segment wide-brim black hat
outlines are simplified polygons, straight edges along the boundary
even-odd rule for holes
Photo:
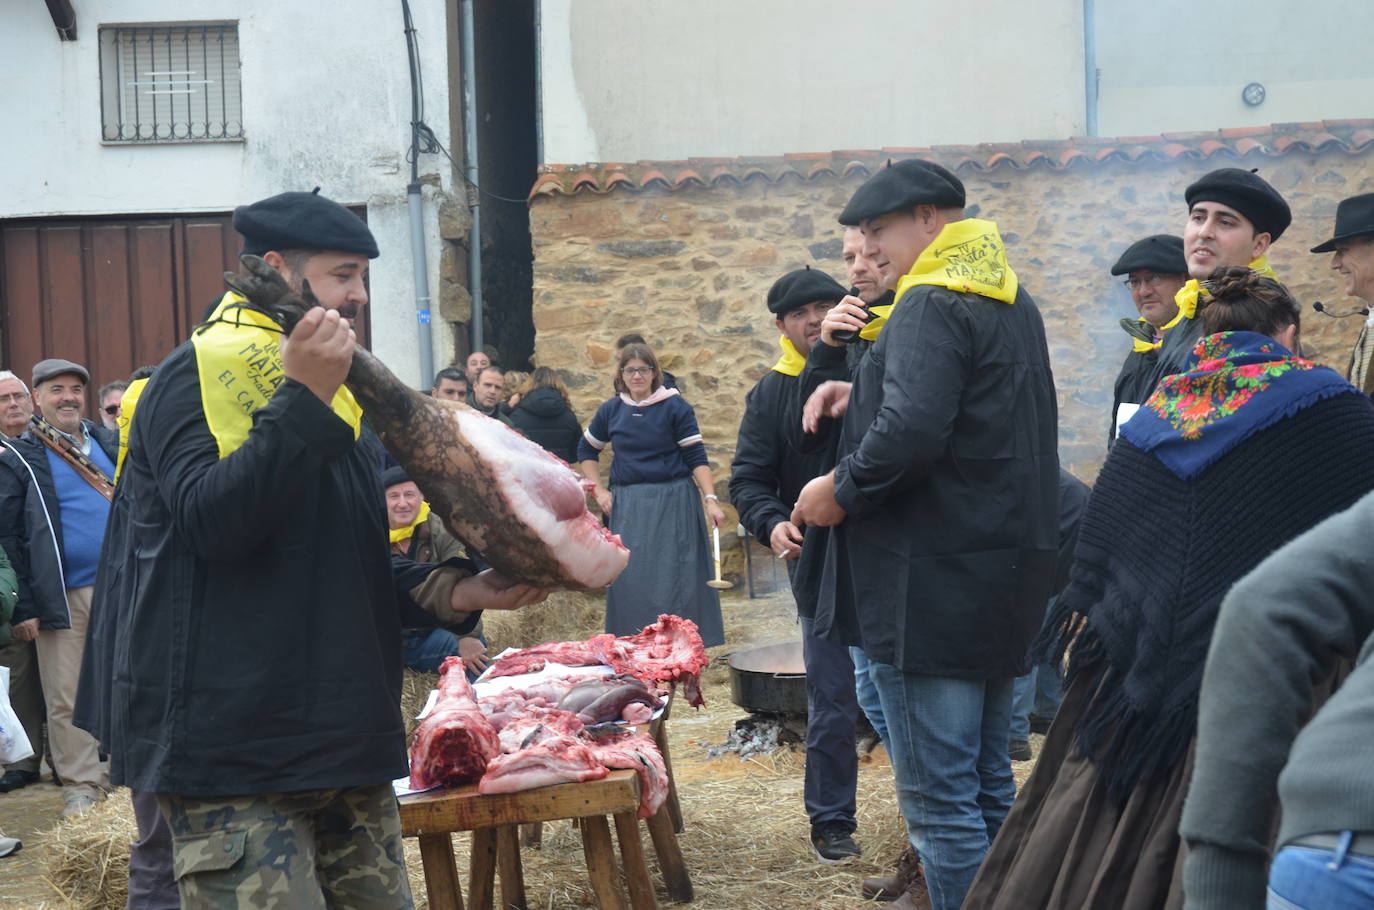
[[[769,310],[780,317],[787,312],[818,301],[836,303],[848,294],[847,290],[831,277],[820,271],[807,267],[789,272],[777,280],[770,289],[767,296],[767,305]]]
[[[1286,201],[1272,186],[1252,171],[1232,167],[1215,170],[1205,175],[1188,187],[1185,192],[1185,199],[1190,210],[1196,201],[1210,201],[1225,205],[1237,211],[1252,223],[1258,233],[1270,233],[1271,241],[1277,241],[1292,221],[1291,211]]]
[[[318,188],[313,192],[286,192],[234,210],[233,227],[245,237],[244,252],[260,256],[269,251],[304,250],[333,251],[362,254],[371,259],[380,256],[377,244],[366,223],[342,205],[319,195]]]
[[[951,171],[936,163],[920,159],[907,159],[895,163],[879,171],[862,184],[851,197],[838,219],[842,225],[854,226],[865,220],[894,212],[907,210],[925,204],[941,207],[964,207],[966,198],[964,185]]]
[[[1328,240],[1311,249],[1312,253],[1332,252],[1338,242],[1355,237],[1374,236],[1374,192],[1351,197],[1341,201],[1338,205],[1333,236]]]
[[[1146,270],[1161,274],[1187,274],[1188,270],[1184,252],[1184,242],[1182,237],[1165,234],[1158,234],[1141,239],[1130,245],[1123,253],[1111,270],[1112,275],[1121,275],[1140,270]]]

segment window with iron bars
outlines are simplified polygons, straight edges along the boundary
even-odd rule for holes
[[[99,34],[102,104],[102,138],[107,143],[243,141],[242,109],[237,27],[235,23],[202,24],[100,26]]]

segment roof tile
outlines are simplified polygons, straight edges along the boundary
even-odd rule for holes
[[[914,157],[929,158],[955,170],[1042,167],[1060,170],[1076,165],[1100,165],[1115,161],[1223,160],[1253,155],[1275,158],[1294,151],[1337,149],[1355,155],[1374,147],[1374,119],[1343,119],[1132,137],[1080,137],[1063,140],[1030,140],[1022,142],[789,153],[777,156],[695,157],[682,161],[653,161],[539,165],[529,197],[589,192],[606,193],[619,188],[632,193],[657,182],[666,188],[761,180],[772,184],[789,177],[804,181],[837,176],[868,176],[892,160]]]

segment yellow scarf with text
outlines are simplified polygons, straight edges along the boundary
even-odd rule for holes
[[[793,377],[798,376],[805,366],[806,358],[798,351],[790,340],[785,336],[780,336],[779,343],[783,353],[779,360],[773,365],[772,370]]]
[[[920,285],[937,285],[957,292],[977,294],[1009,304],[1015,300],[1019,284],[1016,275],[1007,263],[1005,245],[994,221],[968,218],[947,224],[921,254],[909,272],[900,279],[894,293],[894,303],[869,309],[874,316],[860,333],[860,337],[870,341],[876,340],[895,307],[908,289]]]
[[[220,458],[226,457],[245,442],[252,427],[252,414],[266,405],[285,378],[280,349],[282,328],[265,313],[247,306],[246,298],[230,290],[221,299],[206,325],[193,331],[191,339],[196,355],[203,411],[210,431],[216,440]],[[331,402],[332,410],[353,429],[355,441],[359,437],[362,411],[349,390],[342,385]]]
[[[430,517],[431,509],[428,501],[422,501],[421,506],[414,520],[407,526],[390,530],[390,543],[395,544],[407,540],[413,536],[416,528]]]
[[[120,414],[117,420],[119,437],[115,475],[114,479],[117,484],[128,450],[129,434],[133,416],[138,400],[148,381],[147,377],[132,382],[125,391],[120,402]]]

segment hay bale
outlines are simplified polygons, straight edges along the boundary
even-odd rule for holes
[[[131,844],[137,836],[137,826],[128,790],[120,788],[113,791],[108,798],[80,816],[61,820],[41,834],[40,839],[48,853],[46,881],[62,898],[72,910],[102,910],[125,907],[128,889],[128,862]]]
[[[583,640],[604,631],[605,595],[577,592],[559,592],[551,595],[544,603],[512,611],[488,611],[483,614],[483,623],[486,637],[494,654],[507,648],[523,648],[549,641],[572,641]]]

